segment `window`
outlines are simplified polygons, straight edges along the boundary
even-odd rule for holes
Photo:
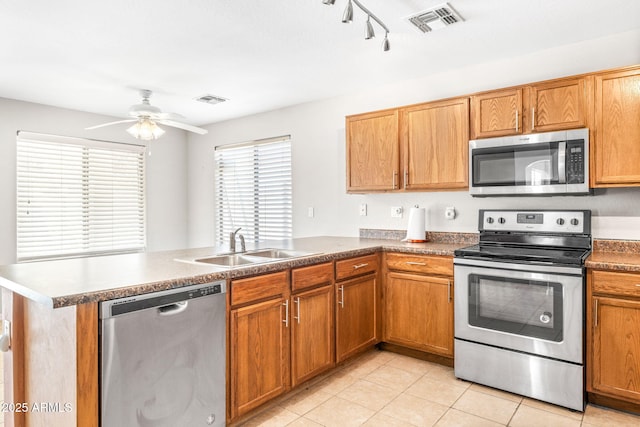
[[[286,239],[292,237],[292,191],[291,168],[291,146],[290,137],[286,136],[225,146],[216,147],[215,155],[216,171],[215,175],[216,223],[215,227],[217,244],[228,242],[229,233],[240,227],[247,241],[254,242],[275,239]]]
[[[146,244],[145,225],[145,194],[144,187],[145,147],[141,146],[25,132],[19,131],[17,141],[17,259],[22,261],[138,251],[143,250]]]

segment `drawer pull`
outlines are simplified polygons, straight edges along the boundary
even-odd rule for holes
[[[426,266],[426,264],[425,262],[421,262],[407,261],[406,264],[408,265],[425,266]]]
[[[640,287],[640,283],[634,285],[637,287]]]
[[[366,267],[370,264],[368,263],[361,263],[363,264],[358,264],[353,266],[353,268],[357,270],[358,269]]]

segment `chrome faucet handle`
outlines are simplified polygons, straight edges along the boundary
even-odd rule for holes
[[[241,252],[246,252],[246,247],[244,235],[240,234],[238,236],[240,240],[241,246]]]

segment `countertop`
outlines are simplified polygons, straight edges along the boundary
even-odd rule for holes
[[[52,308],[57,308],[85,303],[102,301],[224,279],[255,275],[344,258],[384,251],[452,256],[455,249],[468,246],[470,242],[442,242],[408,243],[395,240],[349,237],[310,237],[279,241],[264,242],[249,249],[276,248],[310,252],[310,256],[230,268],[191,262],[189,260],[213,255],[224,250],[211,247],[169,251],[91,257],[15,264],[0,266],[0,286]]]
[[[593,251],[585,263],[586,267],[592,269],[617,271],[626,272],[640,272],[640,241],[602,240],[594,240]]]

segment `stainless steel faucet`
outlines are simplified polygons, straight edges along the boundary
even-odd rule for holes
[[[241,230],[241,226],[240,228],[238,228],[234,231],[230,233],[230,251],[233,253],[237,252],[236,251],[236,235],[239,237],[241,245],[241,252],[246,252],[246,246],[244,237],[242,234],[238,234],[239,230]]]

